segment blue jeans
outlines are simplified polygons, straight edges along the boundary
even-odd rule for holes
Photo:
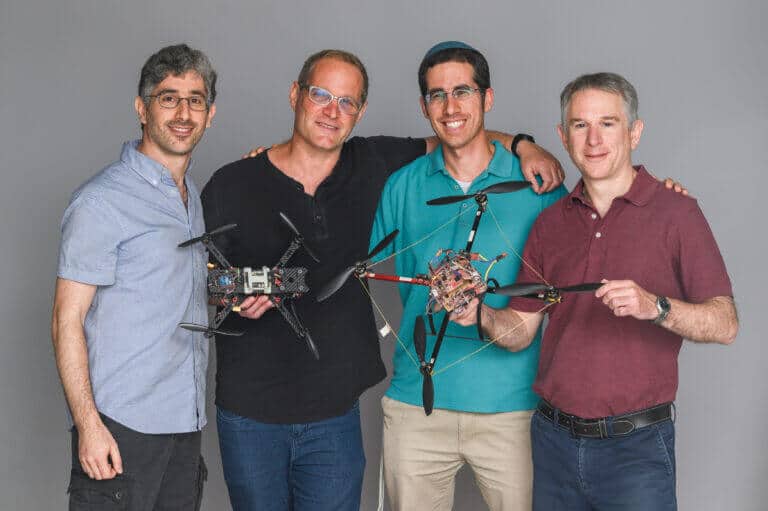
[[[342,416],[305,424],[266,424],[242,417],[221,408],[217,408],[217,426],[224,473],[232,506],[234,511],[268,510],[281,511],[359,511],[365,461],[360,424],[359,406],[356,402],[351,410]]]
[[[605,510],[628,511],[673,511],[677,509],[675,486],[674,426],[671,420],[639,429],[628,435],[601,439],[579,438],[537,413],[532,416],[531,428],[532,450],[534,468],[533,509],[541,511],[601,511]]]

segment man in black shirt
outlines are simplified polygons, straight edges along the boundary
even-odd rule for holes
[[[371,307],[360,284],[352,278],[329,300],[318,304],[313,293],[346,265],[363,258],[367,252],[371,226],[381,190],[390,173],[435,147],[437,140],[387,137],[347,138],[365,111],[368,81],[364,66],[354,55],[338,50],[324,50],[309,57],[291,88],[290,98],[295,117],[292,139],[252,158],[234,162],[217,171],[202,192],[207,230],[233,222],[240,227],[217,238],[217,244],[234,266],[272,265],[279,259],[293,235],[278,218],[281,211],[293,221],[321,262],[317,264],[300,248],[289,264],[308,268],[310,293],[295,302],[297,312],[316,344],[321,358],[317,360],[278,313],[267,311],[273,306],[265,295],[244,300],[240,316],[231,315],[222,327],[246,332],[242,337],[217,337],[217,423],[225,477],[234,509],[358,510],[365,462],[357,401],[362,392],[385,377]],[[538,187],[543,193],[562,182],[562,171],[555,159],[528,141],[518,147],[530,180],[541,174],[544,184]],[[493,134],[509,146],[512,136]]]

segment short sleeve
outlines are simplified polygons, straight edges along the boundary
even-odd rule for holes
[[[700,303],[717,296],[733,296],[732,288],[725,264],[710,227],[696,201],[691,201],[691,206],[678,220],[678,227],[677,232],[679,248],[678,270],[685,300],[692,303]]]
[[[94,196],[78,196],[70,204],[64,214],[61,226],[61,240],[58,264],[58,277],[92,285],[110,285],[115,282],[118,251],[123,233],[114,213],[105,202]]]

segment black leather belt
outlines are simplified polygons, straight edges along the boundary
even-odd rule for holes
[[[569,431],[575,436],[589,438],[605,438],[628,435],[637,429],[672,419],[672,403],[666,403],[643,410],[611,418],[585,419],[558,411],[546,401],[541,400],[537,408],[538,412],[551,422],[555,422],[555,416],[557,425]],[[608,422],[612,423],[612,430],[609,435]]]

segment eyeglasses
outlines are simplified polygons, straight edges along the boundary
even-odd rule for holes
[[[459,86],[449,92],[442,90],[438,90],[432,91],[424,95],[425,102],[429,105],[441,105],[446,102],[449,94],[454,98],[460,101],[465,101],[475,94],[484,91],[480,88],[474,88],[467,86]]]
[[[361,105],[353,98],[346,96],[341,97],[333,95],[332,93],[327,90],[320,87],[309,85],[304,85],[300,88],[308,90],[308,98],[314,103],[320,106],[327,106],[334,100],[336,100],[340,111],[348,115],[354,115],[358,113],[361,107]]]
[[[182,100],[186,100],[188,104],[189,109],[195,111],[204,111],[208,109],[208,103],[205,97],[201,95],[192,95],[188,97],[181,97],[177,95],[169,93],[147,96],[151,98],[155,98],[161,107],[169,109],[174,109],[178,107]]]

